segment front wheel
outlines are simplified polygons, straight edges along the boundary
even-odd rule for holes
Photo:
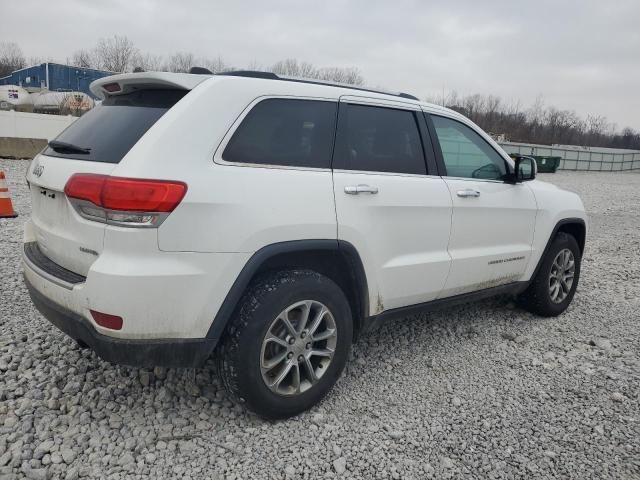
[[[272,273],[255,281],[244,296],[240,309],[231,320],[217,355],[219,374],[228,392],[261,416],[274,419],[293,416],[311,407],[324,397],[338,379],[346,363],[352,339],[352,320],[350,307],[342,290],[329,278],[308,270],[292,270]]]
[[[525,292],[521,295],[520,300],[525,309],[542,316],[557,316],[566,310],[573,298],[579,281],[581,262],[581,252],[576,240],[572,235],[560,232],[555,238],[542,261],[538,272]]]

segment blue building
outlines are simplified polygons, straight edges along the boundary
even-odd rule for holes
[[[90,92],[89,86],[92,81],[107,76],[115,74],[111,72],[52,63],[42,63],[42,64],[24,68],[13,72],[8,76],[0,78],[0,85],[18,85],[30,92],[34,92],[46,89],[53,91],[79,91],[87,94],[94,98],[96,97]]]

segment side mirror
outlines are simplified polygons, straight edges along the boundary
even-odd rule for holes
[[[535,179],[537,172],[537,164],[535,160],[531,157],[521,156],[515,158],[515,172],[513,178],[515,182],[520,182],[529,181]]]

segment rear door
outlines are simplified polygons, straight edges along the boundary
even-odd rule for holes
[[[436,298],[444,286],[450,263],[447,247],[451,222],[451,199],[445,182],[433,172],[435,164],[423,117],[412,105],[349,96],[341,98],[333,164],[334,187],[338,225],[338,237],[354,245],[363,260],[369,285],[371,314],[390,309],[428,301]]]
[[[103,249],[105,224],[84,219],[78,215],[64,194],[64,187],[71,176],[76,173],[89,173],[109,175],[130,149],[161,116],[186,94],[186,90],[143,90],[106,98],[101,104],[78,119],[57,137],[44,152],[35,158],[27,174],[32,200],[32,229],[39,248],[51,260],[68,270],[84,276]]]
[[[430,128],[437,140],[434,145],[441,169],[453,203],[452,227],[448,250],[451,257],[451,270],[441,296],[445,297],[502,285],[520,280],[523,275],[531,254],[537,206],[533,193],[526,184],[504,183],[508,169],[505,159],[474,129],[458,120],[442,116],[430,115]]]

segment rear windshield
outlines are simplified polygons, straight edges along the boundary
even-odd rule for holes
[[[43,154],[51,156],[108,163],[118,163],[134,145],[156,121],[188,92],[184,90],[145,90],[108,97],[98,106],[88,112],[72,124],[54,140],[73,145],[87,152],[83,153],[59,148],[55,149],[49,146]]]

